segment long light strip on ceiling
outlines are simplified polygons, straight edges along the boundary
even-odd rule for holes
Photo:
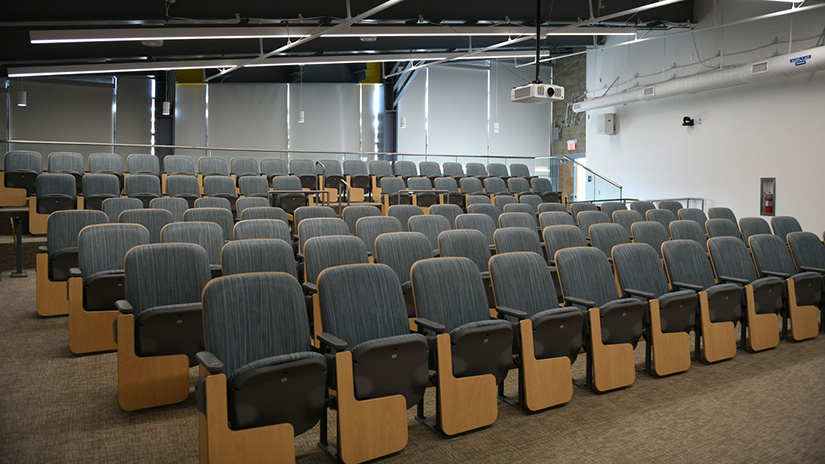
[[[30,40],[32,44],[119,42],[158,40],[217,40],[299,38],[309,36],[315,28],[303,27],[292,28],[280,27],[224,27],[220,28],[151,28],[117,29],[43,30],[30,31]],[[353,27],[347,30],[321,35],[327,38],[396,37],[445,37],[534,35],[532,29],[523,27],[491,26],[486,27],[472,26],[440,27],[427,26],[393,27],[367,26],[369,27]],[[636,27],[583,27],[561,33],[549,33],[545,36],[611,36],[616,35],[631,36],[636,34]]]
[[[164,62],[90,64],[86,65],[73,65],[9,68],[9,78],[30,77],[38,77],[85,74],[96,74],[195,69],[218,69],[232,67],[244,61],[243,59],[225,60],[172,61]],[[353,64],[375,62],[391,62],[417,60],[422,60],[426,61],[444,59],[444,55],[428,53],[416,54],[384,54],[324,56],[290,57],[271,58],[263,62],[249,65],[249,67],[260,67],[339,64]],[[524,58],[534,58],[534,51],[515,52],[509,51],[499,51],[463,58],[467,60],[478,60]]]

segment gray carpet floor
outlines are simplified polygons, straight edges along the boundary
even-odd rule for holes
[[[712,365],[694,363],[688,372],[664,379],[639,374],[633,387],[600,395],[576,387],[570,404],[535,414],[525,414],[500,402],[498,421],[490,427],[453,438],[438,437],[413,419],[413,410],[409,411],[409,443],[404,451],[381,460],[387,463],[445,462],[534,463],[638,463],[642,462],[713,463],[825,463],[825,335],[803,343],[781,342],[779,348],[760,353],[738,352],[733,360]],[[136,412],[120,411],[116,401],[116,359],[114,353],[75,357],[68,349],[68,322],[66,317],[43,319],[35,314],[35,275],[31,270],[28,279],[10,279],[5,273],[0,285],[0,463],[69,463],[118,462],[194,463],[198,461],[198,416],[193,396],[181,404]],[[296,438],[296,454],[298,463],[331,463],[317,447],[318,427]],[[583,379],[585,360],[582,354],[573,366],[575,379]],[[511,372],[506,384],[508,395],[516,393],[515,372]],[[429,388],[427,414],[434,414],[433,393]],[[636,349],[637,364],[643,364],[644,343]]]

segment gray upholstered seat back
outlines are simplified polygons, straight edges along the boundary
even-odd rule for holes
[[[328,176],[337,175],[343,175],[342,167],[338,160],[324,159],[326,160],[320,160],[320,164],[315,164],[316,174],[319,175],[324,175]],[[323,167],[320,165],[323,164]]]
[[[671,282],[678,282],[701,286],[704,290],[715,285],[714,274],[705,249],[695,241],[687,240],[675,240],[665,242],[661,247],[669,278]]]
[[[148,174],[160,177],[160,163],[157,156],[150,154],[131,154],[126,157],[127,171],[130,175],[139,174]]]
[[[501,214],[501,209],[499,206],[490,204],[470,204],[467,208],[468,213],[473,214],[481,214],[486,215],[492,219],[495,227],[498,223],[498,219]]]
[[[507,182],[509,191],[512,193],[516,193],[520,194],[530,192],[530,185],[526,178],[518,177],[511,177]]]
[[[322,270],[332,267],[353,264],[369,263],[367,250],[363,242],[356,237],[348,236],[324,236],[313,238],[307,241],[304,247],[306,281],[315,283]]]
[[[527,252],[498,254],[490,259],[489,264],[490,275],[495,291],[496,304],[527,312],[528,318],[538,313],[557,306],[558,298],[555,291],[550,271],[544,260],[539,254]]]
[[[425,214],[421,207],[414,205],[393,205],[388,208],[388,216],[397,218],[402,225],[403,230],[408,230],[408,221],[411,217]]]
[[[747,280],[748,282],[752,282],[758,279],[754,262],[750,254],[742,241],[732,237],[717,237],[707,241],[708,249],[717,278],[724,276]]]
[[[300,248],[302,249],[307,240],[315,237],[341,235],[349,235],[349,230],[346,224],[342,219],[334,218],[310,218],[302,221],[298,226],[298,233],[300,244]]]
[[[144,227],[137,224],[102,224],[98,225],[92,225],[82,229],[78,237],[78,264],[84,280],[98,273],[124,270],[124,258],[127,252],[132,248],[139,245],[145,245],[149,243],[149,231]]]
[[[231,177],[224,176],[210,176],[203,179],[204,193],[207,196],[236,197],[236,192],[234,183]]]
[[[612,249],[612,258],[615,266],[617,278],[622,289],[633,289],[651,293],[657,298],[668,293],[668,283],[658,254],[650,245],[642,243],[619,245]]]
[[[721,236],[727,236],[741,238],[740,232],[738,226],[730,220],[726,218],[718,218],[714,219],[708,219],[705,224],[707,235],[710,238]]]
[[[36,181],[36,191],[38,197],[51,196],[67,196],[72,198],[76,198],[77,192],[76,185],[76,181],[73,175],[61,173],[45,173],[37,176]]]
[[[272,186],[273,190],[280,191],[301,191],[302,187],[301,182],[299,178],[293,175],[288,175],[280,176],[280,175],[272,178]]]
[[[108,218],[105,213],[100,211],[88,210],[64,210],[52,213],[47,220],[47,251],[49,256],[60,250],[77,248],[78,244],[78,234],[85,227],[91,225],[108,223]]]
[[[658,204],[658,209],[663,209],[671,211],[674,215],[678,215],[678,211],[683,208],[682,202],[677,201],[659,201]]]
[[[322,323],[324,330],[346,341],[350,349],[368,341],[408,334],[407,312],[398,277],[387,265],[366,264],[327,269],[318,279],[318,285]]]
[[[451,229],[455,227],[455,219],[463,212],[459,206],[452,204],[441,204],[439,205],[434,205],[430,207],[429,212],[430,215],[439,215],[445,217],[449,221]]]
[[[209,260],[209,265],[221,265],[221,250],[224,244],[224,238],[222,229],[216,224],[212,222],[181,222],[170,224],[164,227],[161,232],[161,243],[184,243],[197,244],[206,250]]]
[[[182,198],[166,197],[152,199],[150,203],[150,208],[157,209],[162,209],[171,213],[174,222],[179,222],[183,220],[183,214],[189,207],[189,206],[186,200]]]
[[[604,202],[599,205],[601,211],[608,215],[609,219],[613,220],[613,213],[616,211],[627,211],[627,208],[624,202]]]
[[[460,163],[456,162],[444,162],[442,166],[443,170],[445,176],[449,176],[455,178],[460,178],[465,176],[465,172],[463,167]]]
[[[673,240],[687,239],[695,241],[701,245],[706,246],[706,237],[704,228],[698,222],[690,220],[680,220],[671,222],[670,227],[670,234]]]
[[[406,184],[403,179],[391,176],[386,176],[381,178],[380,185],[383,194],[392,194],[401,191],[407,190]]]
[[[166,182],[167,194],[170,196],[200,197],[200,190],[197,178],[186,175],[171,175],[167,177]]]
[[[266,179],[258,175],[247,175],[240,178],[238,181],[240,191],[240,195],[247,196],[255,196],[264,197],[268,194],[269,185]]]
[[[161,188],[160,179],[156,176],[149,174],[131,174],[125,178],[125,192],[127,196],[150,195],[160,197],[161,195]]]
[[[355,176],[356,175],[368,175],[366,163],[360,160],[344,160],[343,165],[343,171],[345,175]]]
[[[486,193],[490,194],[507,193],[506,182],[505,184],[504,180],[498,177],[489,177],[484,179],[484,188]]]
[[[207,253],[201,246],[187,243],[162,243],[137,246],[131,249],[125,256],[125,291],[126,299],[132,305],[136,319],[142,312],[156,307],[197,303],[201,302],[202,290],[211,277]]]
[[[555,259],[563,295],[581,298],[594,302],[597,307],[619,298],[618,291],[616,287],[612,270],[606,255],[601,251],[592,247],[575,247],[560,250],[556,252]]]
[[[548,178],[537,177],[531,180],[531,186],[533,192],[539,194],[549,192],[554,192],[555,190],[553,187],[552,183]]]
[[[383,160],[373,160],[368,163],[368,169],[370,175],[378,177],[393,176],[393,172],[392,167],[389,161]]]
[[[27,172],[39,174],[42,172],[42,155],[38,152],[34,151],[17,150],[15,151],[7,151],[4,156],[4,172]]]
[[[651,209],[645,212],[645,216],[647,221],[653,221],[657,222],[661,224],[669,231],[670,223],[676,221],[677,217],[671,210],[667,209]]]
[[[168,176],[175,175],[181,175],[196,176],[194,160],[190,157],[185,155],[166,155],[163,160],[163,170]]]
[[[618,210],[613,212],[612,219],[614,223],[622,225],[626,230],[629,236],[631,233],[631,225],[637,222],[641,222],[645,220],[642,215],[638,211],[630,210]]]
[[[83,158],[80,153],[72,152],[51,152],[47,158],[47,168],[50,173],[70,173],[82,175],[85,171],[84,167]]]
[[[567,209],[563,204],[559,203],[548,203],[544,202],[538,205],[538,213],[553,212],[563,212],[570,215],[569,211]]]
[[[513,163],[509,165],[510,174],[511,176],[520,177],[527,178],[525,177],[530,177],[530,173],[529,168],[526,164],[520,163]]]
[[[292,240],[286,222],[275,219],[249,219],[243,220],[236,223],[233,229],[233,236],[234,240],[260,239],[277,239],[291,244]]]
[[[574,225],[556,225],[543,228],[543,235],[546,248],[547,254],[550,259],[554,259],[555,253],[559,250],[574,247],[582,247],[586,246],[586,238],[580,228]]]
[[[797,273],[795,264],[784,240],[776,235],[757,235],[750,238],[749,243],[753,258],[759,273],[764,276],[765,271],[782,273],[790,276]]]
[[[284,241],[271,239],[246,239],[229,242],[223,248],[220,254],[220,262],[224,276],[236,274],[256,272],[285,272],[297,278],[297,270],[291,245]]]
[[[512,204],[517,203],[517,199],[513,196],[508,194],[497,194],[494,199],[494,203],[496,207],[498,207],[501,211],[508,204]]]
[[[508,169],[506,165],[502,163],[487,163],[487,169],[488,175],[492,177],[509,177]]]
[[[595,224],[589,229],[592,246],[596,247],[609,256],[614,246],[631,243],[629,237],[624,227],[618,224],[608,223],[604,224]]]
[[[223,236],[226,241],[232,240],[232,231],[234,224],[234,220],[231,211],[224,208],[190,208],[184,214],[184,222],[212,222],[220,226],[223,232]]]
[[[483,193],[484,192],[481,180],[474,177],[466,177],[460,179],[459,182],[460,188],[462,193],[467,194]]]
[[[731,209],[726,207],[713,207],[708,209],[708,215],[709,219],[727,219],[731,221],[735,224],[738,224],[737,219],[735,215]]]
[[[467,258],[457,257],[448,258],[444,257],[417,261],[411,271],[417,316],[443,324],[448,332],[470,323],[490,320],[487,298],[481,277],[475,264]]]
[[[236,218],[242,218],[243,211],[248,208],[259,207],[269,207],[269,201],[267,198],[255,197],[244,197],[238,199],[235,204]],[[242,182],[247,179],[258,179],[255,177],[247,177],[241,179]]]
[[[226,198],[220,197],[203,197],[197,199],[194,204],[195,208],[218,208],[225,209],[231,212],[231,205],[230,201]]]
[[[422,176],[442,176],[441,166],[437,162],[427,161],[423,161],[419,163],[419,171]]]
[[[401,283],[410,281],[410,271],[413,264],[420,260],[432,258],[433,249],[428,238],[421,233],[413,232],[401,232],[399,233],[385,234],[377,238],[375,244],[375,257],[377,261],[390,267],[396,274]]]
[[[362,217],[375,216],[380,216],[381,212],[377,207],[368,205],[356,205],[352,206],[347,206],[343,211],[343,218],[349,229],[351,235],[356,235],[356,230],[355,226],[358,219]]]
[[[161,229],[168,224],[175,222],[172,213],[164,209],[133,209],[122,212],[119,216],[118,223],[130,223],[143,225],[150,232],[150,243],[160,243],[161,239]]]
[[[569,204],[569,210],[573,218],[577,219],[580,212],[591,211],[598,211],[598,207],[595,204],[587,202],[582,202],[578,203],[573,203]]]
[[[503,228],[512,227],[518,227],[527,228],[533,231],[536,231],[538,226],[535,216],[529,213],[523,212],[508,212],[500,215],[499,218],[499,226]]]
[[[432,190],[433,186],[429,178],[425,177],[410,177],[407,182],[410,190],[414,190],[418,191],[425,190]]]
[[[491,216],[486,214],[473,213],[459,215],[456,219],[456,229],[466,229],[475,230],[481,232],[488,246],[489,245],[494,245],[493,235],[495,231],[497,222],[493,220]],[[472,205],[475,206],[485,206],[483,205]]]
[[[94,153],[89,155],[89,173],[108,173],[117,175],[122,177],[124,172],[123,165],[123,159],[120,155],[113,153]]]
[[[542,250],[538,235],[534,228],[532,229],[521,227],[509,227],[496,230],[494,236],[495,245],[497,254],[516,252],[532,252],[541,255]]]
[[[468,196],[466,200],[466,204],[468,207],[472,205],[483,204],[489,205],[492,204],[490,197],[480,194],[472,195]]]
[[[803,271],[802,267],[825,269],[825,245],[815,234],[808,232],[791,232],[787,237],[789,247],[798,270]]]
[[[707,218],[705,214],[701,209],[695,208],[683,208],[679,210],[677,215],[680,220],[691,220],[696,222],[703,228]]]
[[[83,176],[82,181],[82,190],[85,197],[101,196],[112,197],[120,196],[120,187],[118,178],[112,174],[91,173]]]
[[[603,223],[611,223],[610,219],[605,212],[587,210],[580,212],[574,216],[583,232],[588,236],[590,226]]]
[[[220,157],[204,156],[198,159],[198,173],[204,176],[211,176],[215,175],[220,176],[229,176],[229,170],[226,159]]]
[[[260,219],[273,219],[280,220],[287,224],[288,219],[285,211],[282,208],[266,206],[267,207],[245,207],[242,211],[241,216],[241,220]]]
[[[252,274],[234,275],[211,281],[203,290],[204,343],[206,348],[223,362],[225,371],[229,374],[254,361],[287,354],[311,351],[308,335],[309,327],[300,285],[294,277],[283,273],[268,272]]]
[[[449,220],[443,216],[430,213],[429,215],[420,215],[411,217],[408,222],[408,227],[411,232],[417,232],[426,236],[430,243],[431,255],[433,251],[438,250],[438,237],[441,232],[452,229]]]
[[[780,236],[784,241],[788,233],[802,231],[802,228],[797,219],[790,216],[778,216],[771,218],[771,226],[775,235]]]
[[[749,237],[753,235],[764,234],[771,234],[771,228],[767,221],[760,217],[744,217],[746,218],[741,218],[739,223],[743,239],[746,244],[749,240]]]
[[[256,177],[260,174],[257,161],[253,158],[247,157],[233,157],[230,161],[230,172],[238,177],[251,175]]]
[[[304,207],[300,207],[295,210],[293,214],[294,223],[297,227],[303,219],[315,218],[336,218],[337,215],[331,207],[325,206],[308,206]]]
[[[655,207],[652,202],[646,201],[635,201],[630,204],[630,209],[640,212],[644,216],[648,210],[655,209]]]
[[[631,230],[634,243],[646,243],[661,253],[661,247],[663,243],[669,240],[669,231],[660,223],[652,221],[644,221],[631,224]]]
[[[286,160],[278,158],[265,158],[260,161],[260,169],[264,175],[268,178],[276,176],[284,176],[288,175],[288,164]]]
[[[467,176],[474,177],[487,177],[488,175],[486,168],[483,164],[479,163],[466,163],[466,172]]]
[[[530,204],[521,202],[519,203],[509,203],[504,205],[503,210],[504,213],[525,213],[532,216],[533,222],[537,224],[536,217],[536,208],[537,204]]]
[[[409,177],[417,176],[418,172],[417,167],[414,162],[408,161],[396,161],[394,167],[394,172],[396,176]]]
[[[440,234],[438,240],[440,255],[442,257],[461,257],[470,259],[476,265],[479,272],[487,272],[490,255],[488,242],[484,235],[477,230],[450,230]]]
[[[434,181],[434,186],[436,190],[445,190],[451,192],[459,192],[458,184],[454,178],[451,177],[435,178]]]
[[[119,197],[115,198],[111,198],[104,200],[102,204],[103,212],[107,214],[110,223],[117,223],[119,215],[124,211],[132,209],[142,209],[143,207],[141,200],[134,198],[126,198]]]
[[[367,251],[374,255],[375,240],[378,236],[385,233],[401,232],[405,229],[397,218],[389,216],[370,216],[361,218],[356,221],[356,233],[365,245]]]

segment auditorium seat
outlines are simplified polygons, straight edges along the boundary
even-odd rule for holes
[[[243,209],[240,218],[241,220],[262,219],[274,219],[283,221],[284,223],[288,223],[287,213],[282,208],[266,206],[267,207],[247,207]]]
[[[231,206],[232,206],[228,199],[220,197],[203,197],[195,200],[195,208],[218,208],[225,209],[231,212],[232,211]]]
[[[412,321],[416,316],[414,300],[410,279],[410,271],[415,262],[433,257],[432,246],[428,238],[421,233],[413,232],[399,232],[380,235],[375,242],[375,262],[389,266],[394,271],[400,283],[406,306],[408,318]],[[429,216],[418,216],[423,219]]]
[[[424,211],[420,206],[412,205],[393,205],[388,208],[387,213],[388,216],[397,218],[401,224],[404,231],[408,231],[408,222],[411,217],[415,216],[424,215]]]
[[[195,202],[201,195],[200,187],[196,178],[188,175],[171,175],[166,178],[166,192],[169,197],[182,198],[186,200],[190,208],[195,207]]]
[[[380,182],[382,207],[384,215],[388,214],[388,208],[393,205],[412,205],[412,195],[407,189],[405,181],[397,177],[386,176],[381,178]]]
[[[592,246],[601,250],[606,256],[610,257],[612,251],[615,246],[625,244],[629,244],[630,240],[623,226],[612,223],[604,223],[602,224],[595,224],[589,228],[590,239]]]
[[[645,217],[647,221],[654,221],[659,223],[663,225],[666,230],[670,231],[670,224],[675,221],[678,220],[676,215],[672,211],[668,209],[651,209],[645,212]]]
[[[775,216],[777,217],[772,217],[770,222],[773,233],[781,238],[785,241],[788,234],[794,232],[799,232],[803,230],[796,218],[789,216]]]
[[[493,204],[501,210],[503,210],[506,205],[511,204],[517,204],[518,200],[514,196],[507,194],[498,194],[493,197],[491,197]]]
[[[652,202],[646,201],[635,201],[630,203],[630,209],[637,211],[645,217],[647,211],[654,209],[656,209]]]
[[[468,204],[467,210],[469,214],[483,214],[489,216],[493,221],[493,223],[497,228],[498,224],[498,219],[502,212],[501,208],[499,206],[491,204]]]
[[[408,189],[412,192],[413,204],[423,208],[427,208],[439,202],[439,196],[434,192],[430,193],[433,189],[430,179],[426,177],[410,177],[408,180]]]
[[[499,227],[503,228],[518,227],[527,228],[535,232],[538,230],[538,225],[535,216],[529,213],[523,212],[504,212],[499,217]]]
[[[82,178],[85,172],[83,158],[80,153],[72,152],[51,152],[47,158],[47,171],[50,173],[61,173],[70,174],[75,178],[77,193],[82,193]]]
[[[203,182],[204,194],[207,197],[225,198],[229,201],[231,208],[234,212],[234,205],[237,198],[236,189],[234,183],[230,177],[220,176],[210,176],[205,178]]]
[[[161,229],[165,226],[174,222],[174,218],[171,212],[164,209],[131,209],[121,213],[118,218],[118,223],[125,223],[138,224],[143,226],[149,231],[150,237],[150,243],[160,243]]]
[[[78,200],[75,179],[73,175],[58,173],[44,173],[37,176],[36,181],[36,197],[29,199],[29,230],[32,235],[47,234],[47,223],[49,215],[57,211],[78,209]]]
[[[737,224],[726,218],[717,218],[715,219],[708,219],[705,224],[706,233],[708,238],[723,236],[735,237],[741,239],[741,235]]]
[[[536,219],[536,205],[533,205],[525,203],[508,203],[504,205],[503,210],[504,213],[522,213],[531,215],[535,223]]]
[[[126,157],[126,170],[130,176],[137,174],[141,174],[152,175],[160,179],[161,175],[160,162],[156,155],[148,154],[131,154]]]
[[[171,213],[174,222],[181,222],[183,219],[183,215],[186,210],[190,208],[185,199],[172,197],[163,197],[151,200],[150,204],[150,208],[157,209],[162,209]]]
[[[613,213],[616,211],[627,211],[626,203],[620,202],[604,202],[599,205],[600,210],[605,213],[613,220]]]
[[[738,224],[737,218],[731,209],[726,207],[713,207],[708,209],[708,215],[709,219],[722,219],[720,218],[728,219],[734,223],[734,224]]]
[[[374,256],[375,239],[380,235],[384,233],[402,232],[406,229],[397,218],[389,216],[370,216],[361,218],[356,221],[356,236],[361,239],[365,246],[367,251],[370,256]]]
[[[143,204],[143,208],[148,208],[151,200],[162,197],[160,181],[160,177],[150,174],[131,174],[125,178],[125,193],[127,197],[139,199]]]
[[[276,193],[273,194],[273,205],[282,209],[286,212],[290,217],[296,209],[302,207],[307,206],[308,202],[307,197],[302,191],[302,187],[301,180],[295,176],[292,175],[288,176],[276,176],[271,180],[272,188]]]
[[[454,205],[460,208],[464,208],[466,203],[464,195],[460,191],[455,178],[449,177],[435,178],[433,182],[436,190],[443,190],[448,192],[442,194],[441,204],[447,204]]]
[[[142,202],[139,199],[133,198],[118,197],[114,198],[105,199],[102,204],[102,211],[107,214],[110,223],[117,223],[119,215],[124,211],[132,209],[140,209],[144,207]]]
[[[329,197],[331,201],[337,201],[340,196],[344,193],[345,189],[341,182],[345,180],[340,162],[336,160],[320,160],[316,165],[316,175],[319,175],[320,188],[331,192]]]
[[[574,225],[555,225],[551,226],[543,227],[542,232],[546,249],[548,263],[555,267],[555,256],[558,251],[563,249],[577,247],[586,247],[586,238],[581,229]]]
[[[423,161],[419,163],[419,169],[420,175],[428,178],[432,183],[435,179],[443,176],[441,167],[438,162],[428,161]]]
[[[678,211],[677,217],[678,215],[679,220],[691,220],[697,222],[704,230],[704,227],[707,217],[704,212],[700,209],[696,208],[683,208]]]
[[[462,208],[454,204],[443,204],[439,205],[433,205],[430,209],[430,215],[439,215],[444,217],[448,219],[451,228],[455,228],[455,220],[458,215],[462,214]]]
[[[224,238],[223,231],[220,226],[212,222],[203,222],[191,221],[189,222],[183,222],[173,223],[166,226],[161,230],[161,243],[189,243],[198,245],[206,250],[210,267],[211,278],[221,277],[221,254],[224,243]]]
[[[224,208],[204,207],[202,208],[193,208],[186,211],[183,216],[184,222],[211,222],[220,226],[223,232],[223,237],[225,241],[231,241],[233,232],[234,222],[232,212]]]
[[[288,176],[288,164],[286,160],[279,158],[265,158],[260,160],[260,170],[266,178],[268,183],[271,184],[273,178],[277,176]]]
[[[236,223],[233,228],[233,240],[262,239],[279,239],[291,245],[292,241],[286,222],[275,219],[249,219],[243,220]]]
[[[392,166],[388,160],[373,160],[368,163],[368,170],[372,180],[372,184],[371,188],[373,201],[381,201],[381,180],[385,177],[392,177],[393,173]]]
[[[42,172],[42,155],[37,151],[7,151],[4,156],[3,181],[3,195],[0,199],[0,206],[25,206],[28,197],[33,196],[36,191],[36,179]]]
[[[502,163],[487,163],[487,172],[490,177],[496,177],[501,179],[505,182],[511,177],[509,173],[506,165]]]
[[[550,180],[546,178],[538,177],[531,179],[531,187],[533,193],[540,196],[544,202],[558,204],[562,203],[562,193],[555,190]]]
[[[480,163],[466,163],[466,175],[469,177],[473,177],[479,179],[479,181],[483,181],[488,175],[485,165]]]
[[[427,215],[411,216],[408,221],[408,228],[410,232],[417,232],[426,236],[430,243],[431,251],[431,257],[438,254],[438,237],[440,233],[452,229],[449,221],[446,217],[436,214],[431,214]]]
[[[490,197],[480,194],[472,194],[467,196],[465,202],[467,207],[480,204],[485,205],[491,205],[492,203]]]
[[[631,225],[631,230],[633,239],[633,243],[645,243],[653,247],[662,258],[661,248],[663,243],[667,242],[670,238],[669,231],[660,223],[652,221],[637,222]]]
[[[545,202],[539,204],[537,208],[539,214],[547,212],[563,212],[570,215],[569,211],[566,206],[560,203]]]
[[[299,242],[299,253],[303,253],[305,243],[312,238],[326,236],[349,235],[349,230],[346,224],[342,219],[334,218],[309,218],[301,221],[297,226]]]
[[[233,177],[234,175],[236,187],[240,187],[242,177],[261,177],[258,165],[258,161],[253,158],[247,157],[233,157],[230,161],[230,172]],[[264,185],[268,185],[268,181],[267,183]]]
[[[637,211],[631,210],[618,210],[613,212],[612,219],[614,223],[622,225],[626,230],[628,237],[632,235],[631,229],[633,224],[637,222],[642,222],[645,220],[641,214]]]
[[[456,225],[455,229],[460,230],[464,229],[465,230],[469,229],[476,230],[482,233],[490,250],[494,250],[494,243],[493,236],[494,232],[497,228],[497,216],[495,220],[491,215],[480,213],[469,213],[467,214],[463,214],[456,217]],[[472,205],[475,206],[485,206],[483,205]]]
[[[343,165],[343,173],[350,187],[351,201],[355,202],[359,201],[363,201],[368,197],[372,198],[372,180],[368,172],[366,162],[359,160],[344,160]]]
[[[535,177],[530,175],[529,167],[525,164],[521,163],[512,163],[509,167],[510,172],[510,176],[523,178],[529,181],[531,179]]]
[[[233,241],[225,244],[221,253],[222,272],[223,276],[255,272],[283,272],[297,278],[297,270],[292,247],[290,243],[279,239],[262,238],[258,239],[246,239]],[[305,304],[301,304],[304,308],[300,317],[306,319]],[[309,326],[302,333],[310,334]]]
[[[123,159],[119,154],[111,153],[93,153],[89,155],[89,173],[94,173],[111,174],[118,177],[120,187],[122,191],[124,183],[124,176]]]
[[[526,204],[531,206],[534,214],[538,214],[538,209],[542,202],[543,201],[540,196],[533,194],[519,194],[518,199],[520,204]]]
[[[533,252],[542,257],[543,253],[539,237],[535,229],[531,230],[525,227],[508,227],[495,230],[494,239],[496,255],[504,253],[521,252]]]
[[[740,219],[739,224],[743,240],[746,245],[749,241],[750,236],[761,234],[771,234],[771,228],[767,221],[760,217],[746,217]]]
[[[588,202],[579,202],[575,203],[572,203],[568,205],[571,216],[580,224],[580,220],[577,215],[581,212],[588,211],[595,212],[599,211],[597,206],[595,204]],[[608,219],[608,222],[610,222],[610,216],[605,213],[605,215]],[[583,229],[586,233],[588,229]]]
[[[259,175],[247,175],[238,179],[239,193],[242,197],[260,197],[264,199],[268,197],[269,184],[265,178]]]
[[[455,162],[444,162],[442,165],[444,175],[450,177],[454,179],[459,179],[466,176],[464,169],[461,163]]]
[[[657,204],[658,209],[662,209],[671,211],[675,215],[673,216],[678,216],[679,210],[684,208],[681,202],[677,201],[661,201]]]
[[[122,194],[117,176],[110,174],[89,173],[83,176],[82,181],[82,187],[84,203],[84,209],[102,211],[102,204],[105,199],[112,198],[119,198]]]
[[[242,218],[243,212],[246,208],[263,207],[269,207],[269,201],[267,198],[253,197],[242,197],[237,199],[235,207],[236,213],[236,219],[240,220]],[[260,176],[259,178],[263,180]]]
[[[377,207],[369,205],[353,205],[343,208],[342,217],[348,226],[350,235],[356,235],[356,224],[358,220],[363,217],[374,216],[380,216],[381,212]]]
[[[402,178],[406,182],[409,178],[418,176],[418,170],[414,162],[408,161],[399,160],[394,163],[394,172],[395,176]]]

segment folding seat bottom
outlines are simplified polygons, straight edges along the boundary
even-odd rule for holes
[[[116,301],[125,299],[124,272],[122,271],[114,271],[98,273],[84,280],[83,287],[83,306],[86,311],[103,311],[115,309],[115,303]]]
[[[201,303],[162,306],[148,309],[138,315],[135,322],[136,353],[142,357],[182,354],[188,356],[190,368],[198,364],[194,356],[199,352],[204,350],[202,308]]]
[[[643,330],[644,305],[641,301],[634,298],[627,298],[612,301],[600,307],[599,311],[601,326],[601,335],[602,341],[605,345],[628,343],[632,345],[635,349],[642,334]]]
[[[78,267],[78,249],[75,247],[56,251],[55,253],[52,253],[49,259],[49,280],[54,281],[68,281],[70,274],[69,269]]]
[[[452,348],[453,376],[457,378],[489,374],[495,375],[496,384],[501,384],[512,366],[512,342],[513,332],[510,324],[502,320],[494,320],[469,323],[455,329],[450,334]]]
[[[48,214],[56,211],[74,209],[76,208],[76,199],[70,195],[60,194],[53,194],[55,195],[37,196],[37,212],[40,214]]]
[[[569,358],[571,363],[575,362],[582,345],[582,330],[584,319],[584,313],[577,308],[558,308],[540,312],[531,318],[533,331],[535,359],[545,359],[556,358],[565,356]]]
[[[417,334],[407,334],[370,341],[360,344],[352,350],[353,362],[353,373],[355,397],[358,401],[400,394],[406,398],[407,409],[421,401],[429,381],[427,365],[428,349],[426,338]]]
[[[660,308],[661,329],[663,333],[668,333],[689,332],[696,326],[696,310],[698,302],[696,293],[690,290],[686,290],[663,295],[658,299]]]

